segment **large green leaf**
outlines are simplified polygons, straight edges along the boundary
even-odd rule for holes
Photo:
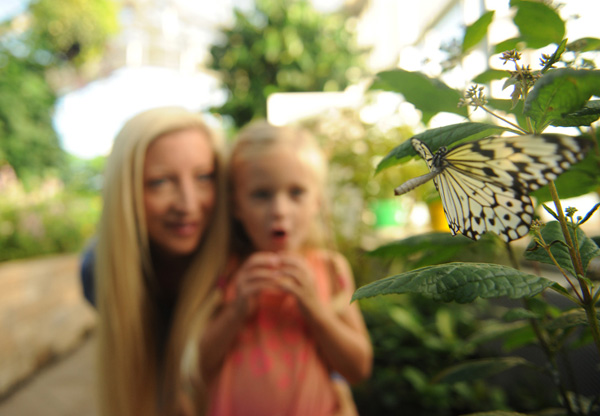
[[[524,0],[511,0],[510,5],[518,8],[513,20],[519,30],[521,39],[527,43],[528,47],[536,49],[541,48],[553,43],[558,44],[562,41],[565,33],[565,25],[563,21],[555,10],[549,6],[541,2]]]
[[[494,233],[486,233],[480,240],[474,241],[460,234],[454,236],[449,232],[430,232],[387,243],[368,253],[372,256],[390,259],[397,259],[407,268],[414,268],[454,261],[464,253],[469,253],[473,259],[478,257],[479,261],[483,261],[479,255],[483,254],[493,257],[496,247],[500,241]]]
[[[435,115],[440,112],[448,112],[457,114],[467,117],[468,113],[467,108],[456,106],[463,94],[459,91],[452,89],[442,82],[436,79],[428,77],[422,73],[406,71],[401,69],[381,72],[377,74],[377,78],[371,87],[374,90],[383,90],[397,92],[403,95],[406,100],[411,103],[422,112],[422,119],[425,124]]]
[[[533,296],[541,292],[547,287],[554,283],[550,280],[522,272],[507,266],[485,263],[450,263],[425,267],[398,275],[381,279],[359,288],[353,295],[354,300],[378,295],[416,293],[438,300],[446,302],[455,301],[459,303],[470,303],[478,297],[485,298],[495,298],[507,296],[514,299]]]
[[[595,51],[600,50],[600,39],[596,38],[591,38],[587,37],[585,38],[581,38],[574,41],[566,45],[566,49],[570,51],[584,52],[591,51]]]
[[[495,410],[497,411],[488,411],[465,414],[461,415],[463,416],[528,416],[527,414],[511,411]],[[548,414],[544,413],[545,416],[554,416]]]
[[[561,127],[582,126],[589,126],[600,118],[600,100],[594,100],[592,101],[588,101],[583,108],[575,112],[565,115],[560,119],[552,121],[552,125]]]
[[[520,357],[494,357],[496,358],[477,359],[464,362],[446,369],[436,376],[432,381],[439,383],[473,382],[473,380],[490,377],[519,366],[525,366],[533,368],[538,368],[532,362]]]
[[[562,314],[549,323],[546,327],[549,330],[567,329],[576,326],[582,326],[589,325],[585,311],[582,309],[574,309],[562,313]],[[600,319],[600,312],[597,312],[597,318]]]
[[[562,68],[549,71],[539,79],[525,101],[524,113],[534,121],[536,131],[541,131],[548,125],[570,114],[583,109],[592,95],[600,95],[600,70],[579,70],[568,68]]]
[[[461,235],[454,236],[450,233],[446,232],[433,232],[413,236],[400,240],[395,241],[385,244],[368,253],[373,256],[385,258],[402,257],[406,257],[430,248],[434,247],[438,250],[445,250],[450,249],[452,253],[462,250],[466,246],[473,244],[473,240]]]
[[[482,345],[498,339],[504,339],[516,332],[521,331],[525,326],[530,326],[528,322],[515,322],[507,323],[488,321],[478,332],[468,339],[469,343],[476,345]]]
[[[565,199],[583,195],[595,190],[600,184],[600,167],[596,155],[590,151],[582,161],[574,165],[556,179],[554,183],[560,198]],[[530,194],[540,202],[550,201],[552,198],[547,185]]]
[[[379,247],[368,254],[379,257],[396,259],[401,261],[408,268],[413,268],[436,264],[446,263],[455,259],[460,252],[477,243],[461,235],[453,236],[447,232],[435,232],[412,236],[405,239],[392,242]]]
[[[546,245],[556,241],[560,242],[552,245],[550,251],[558,263],[563,269],[568,270],[573,276],[577,276],[567,248],[564,244],[565,240],[558,221],[553,221],[548,223],[542,228],[541,233]],[[594,241],[587,237],[581,229],[577,229],[577,241],[585,274],[587,267],[592,258],[600,256],[600,250]],[[548,264],[554,264],[547,252],[540,247],[533,241],[529,245],[525,254],[525,258],[529,260],[537,261]],[[573,242],[575,242],[573,229],[569,229]]]
[[[481,16],[478,20],[471,25],[466,28],[465,34],[463,39],[462,48],[462,52],[465,53],[479,44],[484,38],[487,34],[488,27],[492,21],[494,15],[494,11],[488,11]]]
[[[473,83],[482,84],[489,84],[491,81],[498,80],[510,77],[510,73],[504,70],[492,69],[488,69],[475,77],[472,81]]]
[[[501,133],[504,131],[512,131],[511,129],[490,124],[465,122],[428,130],[415,136],[414,137],[426,143],[433,153],[441,146],[448,146],[458,141],[462,141],[473,140]],[[381,160],[376,169],[376,173],[392,166],[398,165],[408,159],[417,155],[409,140],[407,140],[396,147]]]
[[[520,50],[522,45],[524,44],[524,40],[519,37],[515,38],[511,38],[496,44],[493,50],[493,53],[498,54],[507,51],[515,49]]]

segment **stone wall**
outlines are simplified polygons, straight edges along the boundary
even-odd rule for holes
[[[79,279],[79,257],[74,254],[0,263],[0,398],[20,382],[26,379],[51,360],[75,348],[94,327],[95,321],[95,311],[83,297]]]

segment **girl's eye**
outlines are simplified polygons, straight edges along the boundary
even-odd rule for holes
[[[254,199],[261,200],[266,200],[270,198],[272,194],[270,191],[266,190],[259,190],[261,189],[251,192],[250,196]]]
[[[292,188],[290,191],[290,195],[293,197],[300,197],[307,191],[303,188],[299,187],[295,188]]]

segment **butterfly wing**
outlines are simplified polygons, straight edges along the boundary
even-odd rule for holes
[[[448,166],[439,176],[435,178],[449,226],[454,235],[459,232],[472,239],[478,240],[484,232],[493,232],[506,242],[520,238],[527,234],[533,217],[534,210],[530,197],[518,189],[516,190],[498,185],[492,182],[486,182]]]
[[[449,151],[445,159],[452,167],[472,176],[482,180],[515,189],[520,188],[525,192],[530,192],[536,190],[554,180],[573,164],[581,160],[584,154],[591,146],[591,141],[585,139],[555,134],[507,137],[491,137],[460,145]]]
[[[449,226],[454,235],[459,232],[477,241],[483,233],[491,231],[507,242],[520,238],[527,234],[534,214],[533,206],[528,193],[545,185],[582,158],[584,153],[591,147],[591,142],[584,139],[560,135],[543,135],[535,136],[499,137],[482,139],[460,145],[445,153],[433,155],[425,144],[416,139],[412,139],[413,146],[427,162],[430,170],[439,172],[433,181],[440,194]]]

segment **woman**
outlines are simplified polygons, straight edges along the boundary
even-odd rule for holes
[[[189,369],[197,369],[197,341],[214,296],[215,279],[222,267],[228,233],[224,205],[224,172],[219,143],[200,117],[181,108],[166,107],[145,111],[128,121],[117,136],[106,166],[103,192],[104,206],[98,232],[95,253],[96,302],[99,310],[98,345],[99,367],[99,402],[102,416],[172,415],[186,413],[182,392],[198,386],[190,382],[199,380]]]

